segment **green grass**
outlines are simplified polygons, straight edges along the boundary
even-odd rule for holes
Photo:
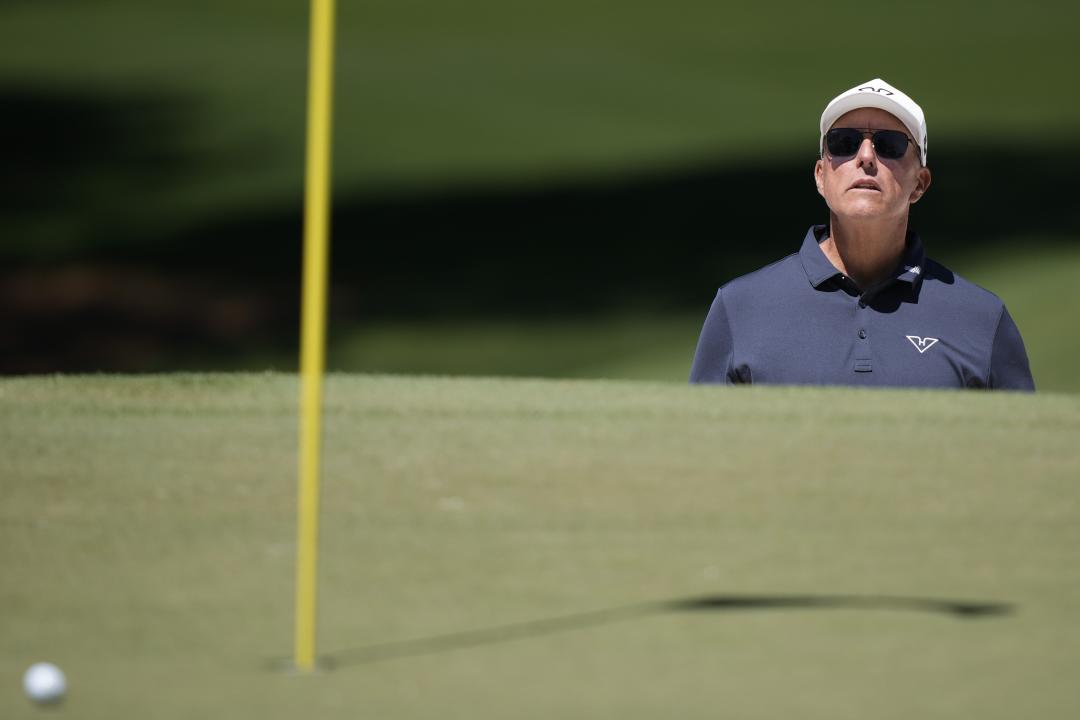
[[[670,315],[630,314],[607,315],[544,321],[490,321],[402,322],[340,327],[332,335],[330,362],[333,368],[347,371],[471,375],[504,375],[559,378],[612,378],[686,381],[706,308],[699,313]]]
[[[1080,711],[1080,562],[1079,445],[1080,399],[1073,396],[771,388],[699,388],[657,383],[332,376],[327,389],[319,650],[338,667],[316,677],[297,677],[269,669],[290,651],[294,533],[296,379],[285,375],[130,376],[0,379],[0,564],[5,570],[0,592],[0,717],[39,717],[19,693],[18,676],[29,663],[46,658],[67,669],[72,693],[61,714],[79,718],[536,717],[1072,718]],[[964,619],[897,605],[706,612],[603,613],[641,603],[712,594],[901,597],[1006,603],[1011,614]],[[401,644],[473,631],[448,640]]]

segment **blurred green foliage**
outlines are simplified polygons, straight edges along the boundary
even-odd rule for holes
[[[479,187],[538,187],[700,167],[752,168],[805,162],[807,194],[820,110],[827,99],[853,84],[879,75],[909,92],[928,110],[931,159],[971,152],[992,169],[994,155],[1007,147],[1012,162],[1030,148],[1034,160],[1019,174],[1004,162],[993,186],[1028,188],[1021,208],[996,200],[981,210],[1006,218],[985,242],[997,248],[985,258],[980,247],[953,248],[942,236],[929,243],[931,254],[1004,297],[1025,334],[1040,387],[1078,390],[1070,368],[1080,341],[1068,284],[1077,265],[1078,216],[1054,200],[1052,209],[1029,190],[1063,146],[1075,156],[1080,146],[1068,138],[1080,122],[1080,97],[1071,91],[1080,56],[1074,38],[1080,7],[1064,1],[915,2],[902,8],[858,2],[735,4],[688,0],[667,2],[470,0],[369,0],[339,3],[334,179],[338,201],[405,197]],[[232,249],[235,255],[274,253],[291,273],[295,234],[268,211],[296,206],[302,190],[308,3],[300,0],[194,1],[86,0],[82,2],[0,2],[0,97],[10,111],[1,121],[16,168],[3,178],[0,256],[11,262],[55,263],[105,252],[153,257],[156,246],[196,239],[221,218],[258,217],[280,232]],[[684,378],[701,312],[639,309],[604,316],[522,323],[489,317],[401,322],[367,321],[362,313],[338,320],[330,357],[342,369]],[[291,349],[278,344],[245,347],[227,358],[161,350],[146,368],[181,357],[184,366],[291,366]],[[230,246],[217,238],[190,245],[196,260],[213,269]],[[348,244],[369,247],[394,243],[392,215],[375,234],[354,233]],[[1024,218],[1050,211],[1059,227],[1037,228],[1038,237],[1025,237]],[[942,175],[927,202],[950,208],[949,175]],[[738,217],[741,209],[716,196],[716,214]],[[768,228],[769,218],[754,216],[741,221]],[[785,192],[774,200],[779,207],[796,199]]]
[[[932,151],[956,139],[1051,143],[1057,133],[1080,124],[1080,97],[1069,91],[1080,56],[1073,41],[1080,10],[1069,2],[918,2],[897,8],[860,2],[738,4],[677,0],[663,4],[614,0],[527,2],[518,0],[370,0],[339,3],[335,177],[340,192],[382,193],[479,181],[528,182],[575,173],[600,174],[633,168],[675,166],[697,158],[755,160],[796,155],[813,158],[818,114],[826,99],[857,82],[881,75],[916,97],[927,109]],[[202,171],[178,177],[169,191],[129,204],[125,211],[150,225],[196,223],[207,214],[294,197],[301,187],[308,4],[299,0],[209,2],[90,0],[80,2],[0,4],[0,85],[77,90],[114,97],[167,96],[196,111],[183,116],[182,149],[204,161]]]

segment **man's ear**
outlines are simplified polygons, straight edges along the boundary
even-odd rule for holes
[[[932,178],[931,171],[926,167],[921,167],[917,173],[917,184],[909,199],[909,204],[915,204],[925,194],[931,183]]]
[[[824,159],[818,159],[815,164],[814,169],[814,178],[817,190],[820,195],[824,196],[823,189]]]

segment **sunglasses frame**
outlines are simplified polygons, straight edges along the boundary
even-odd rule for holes
[[[907,151],[907,145],[904,149],[904,153],[896,157],[890,157],[882,155],[877,145],[876,138],[880,133],[895,133],[904,137],[912,147],[913,146],[916,150],[917,155],[921,152],[918,144],[912,137],[901,131],[890,129],[879,129],[875,130],[844,127],[840,128],[833,128],[827,131],[824,139],[822,151],[823,158],[828,147],[828,143],[829,135],[837,131],[849,131],[861,133],[860,147],[862,141],[869,137],[873,146],[875,154],[884,159],[890,159],[897,160],[903,158]],[[858,149],[853,153],[845,155],[833,153],[830,149],[829,154],[834,157],[853,157],[858,153]]]

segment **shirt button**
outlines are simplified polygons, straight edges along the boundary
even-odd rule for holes
[[[860,329],[858,333],[858,335],[860,339],[864,339],[867,337],[867,333],[865,329]]]

